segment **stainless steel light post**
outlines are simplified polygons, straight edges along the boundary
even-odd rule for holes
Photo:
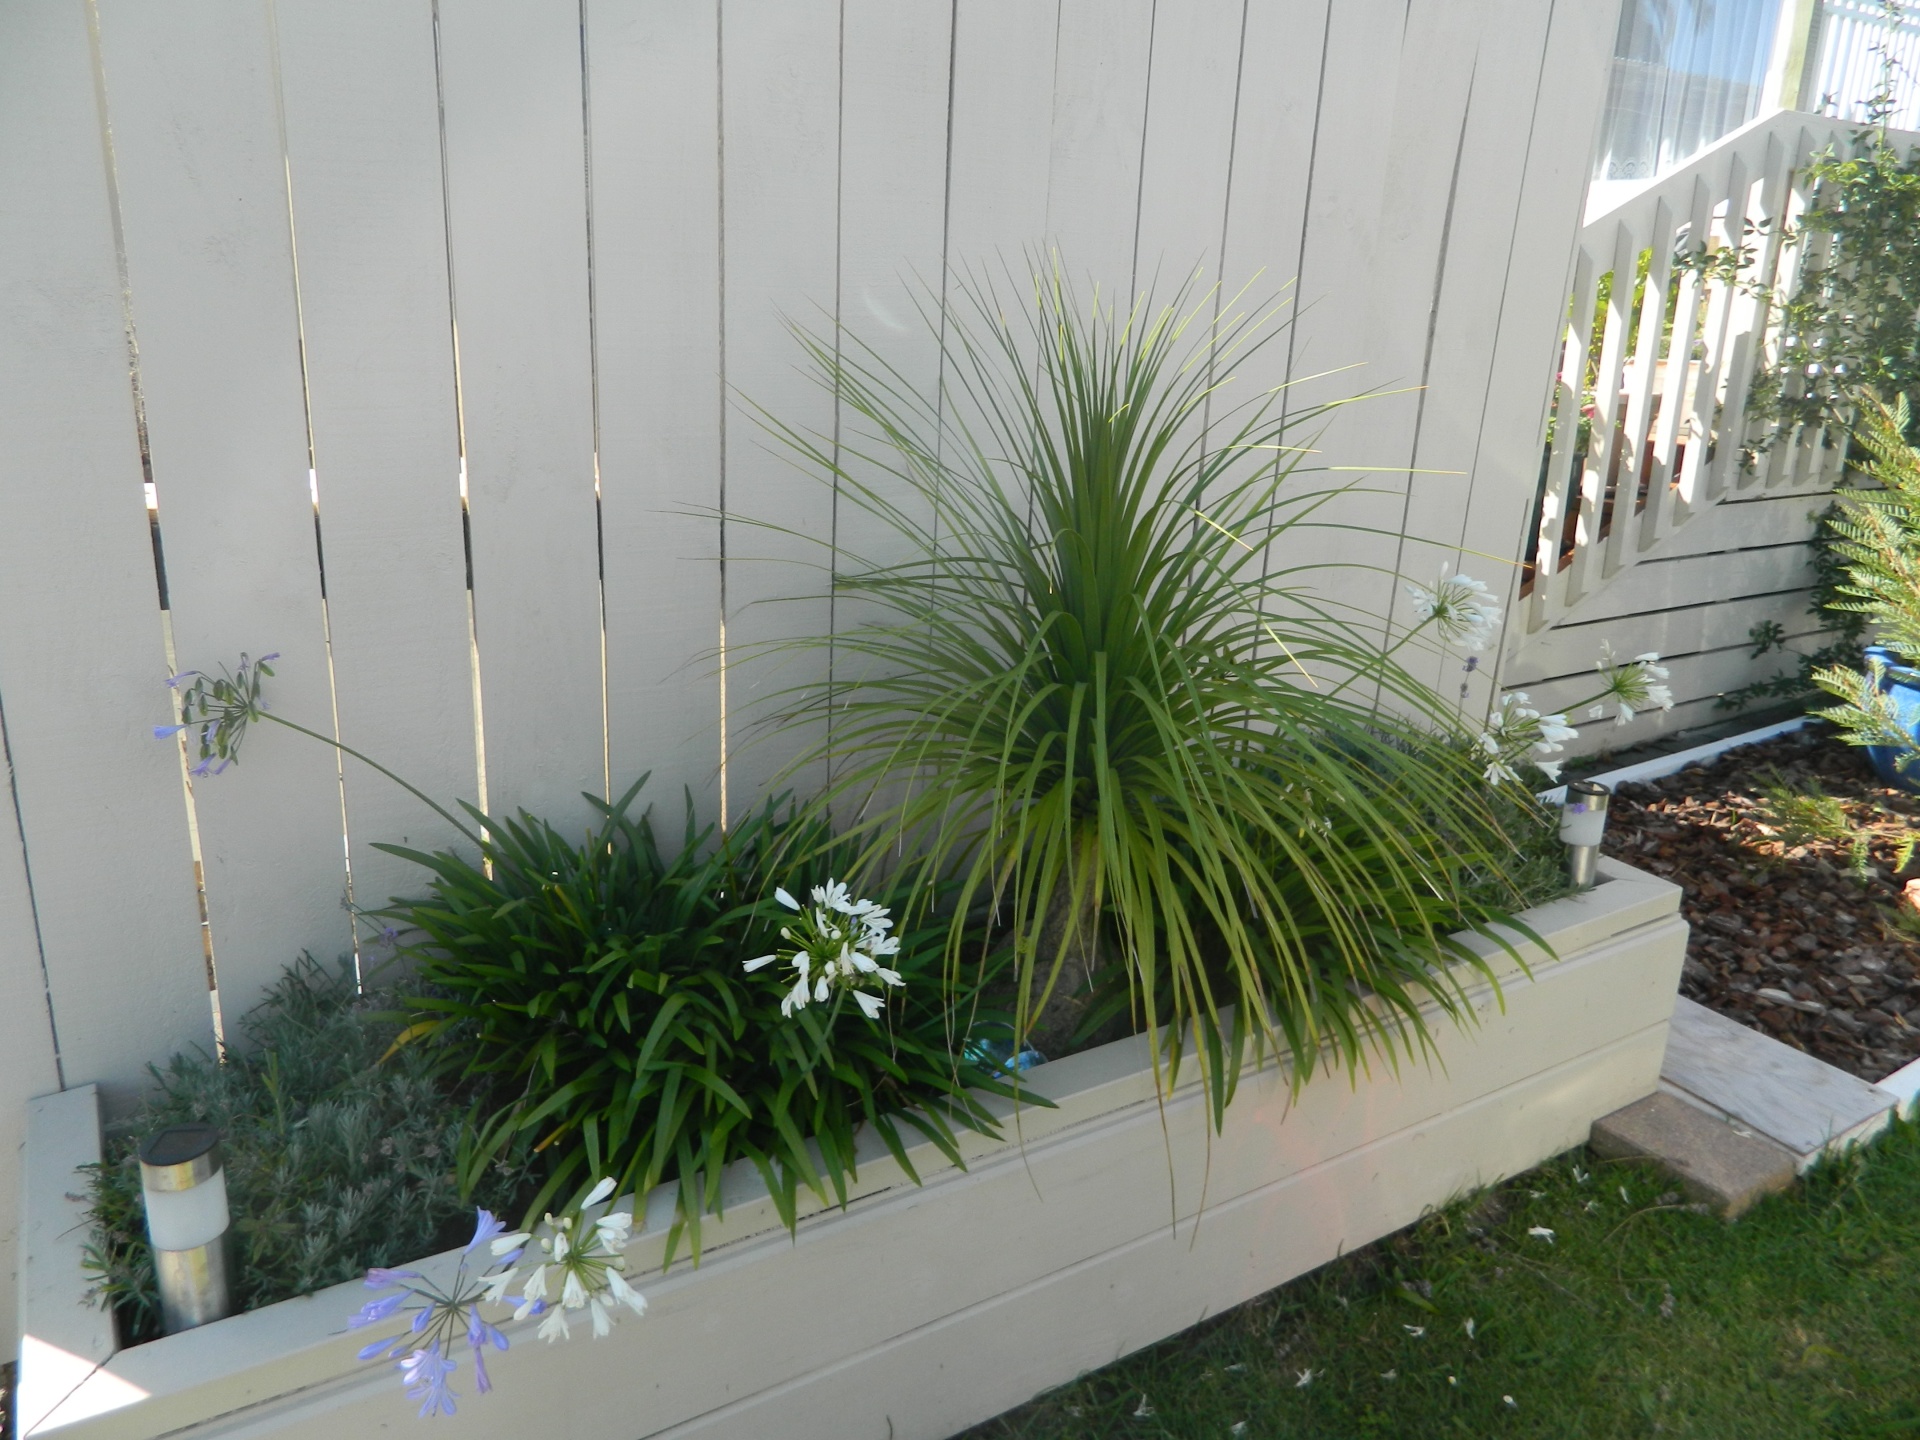
[[[226,1250],[230,1216],[218,1128],[208,1124],[190,1123],[167,1127],[146,1139],[139,1152],[143,1194],[161,1304],[164,1331],[169,1334],[224,1318],[233,1312]]]
[[[1576,890],[1587,890],[1596,883],[1597,862],[1605,829],[1611,792],[1607,786],[1591,780],[1575,780],[1567,784],[1558,837],[1568,846],[1569,881]]]

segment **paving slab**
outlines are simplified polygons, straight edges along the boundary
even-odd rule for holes
[[[1678,1180],[1684,1190],[1732,1219],[1745,1211],[1765,1195],[1789,1188],[1797,1174],[1796,1156],[1781,1145],[1673,1095],[1661,1091],[1594,1122],[1589,1143],[1595,1153],[1611,1159],[1647,1159],[1659,1164]]]
[[[1676,1001],[1662,1073],[1662,1088],[1699,1103],[1703,1108],[1736,1121],[1792,1152],[1802,1172],[1827,1152],[1870,1138],[1888,1124],[1899,1102],[1893,1094],[1682,997]]]

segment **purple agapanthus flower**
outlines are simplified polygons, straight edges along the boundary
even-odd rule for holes
[[[508,1228],[492,1212],[478,1209],[474,1234],[450,1283],[443,1286],[417,1270],[375,1267],[366,1272],[365,1287],[395,1292],[367,1302],[348,1322],[349,1329],[405,1318],[405,1328],[359,1349],[359,1360],[395,1359],[410,1397],[422,1402],[420,1417],[455,1413],[454,1397],[446,1378],[456,1367],[451,1355],[463,1336],[473,1352],[477,1387],[484,1394],[493,1388],[483,1359],[484,1348],[509,1349],[508,1337],[478,1314],[490,1288],[485,1277],[469,1267],[469,1257]],[[518,1257],[490,1257],[477,1268],[482,1272]],[[492,1283],[501,1284],[503,1275],[495,1275]]]
[[[185,729],[186,725],[174,725],[170,726],[153,726],[153,735],[155,739],[165,739],[173,737]]]
[[[419,1417],[427,1418],[437,1413],[456,1414],[455,1397],[446,1378],[457,1368],[457,1361],[442,1355],[440,1342],[436,1340],[425,1349],[414,1351],[397,1362],[409,1398],[423,1401]]]
[[[477,1210],[477,1222],[473,1237],[465,1249],[465,1253],[470,1254],[483,1244],[506,1231],[507,1226],[491,1212],[483,1208]],[[389,930],[383,933],[383,937],[394,932]]]
[[[408,1296],[404,1292],[399,1292],[368,1302],[347,1323],[350,1328],[359,1328],[380,1322],[392,1316]]]

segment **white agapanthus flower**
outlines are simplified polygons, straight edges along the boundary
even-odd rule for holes
[[[1595,664],[1604,682],[1603,699],[1611,699],[1617,707],[1616,724],[1622,726],[1630,724],[1638,713],[1656,709],[1670,710],[1674,703],[1671,691],[1666,682],[1670,676],[1669,670],[1661,664],[1658,652],[1645,652],[1627,663],[1616,662],[1611,643],[1602,641],[1602,658]]]
[[[1418,624],[1432,623],[1444,641],[1473,654],[1486,650],[1497,636],[1503,611],[1486,585],[1463,574],[1442,577],[1434,591],[1412,584],[1405,585]]]
[[[1560,762],[1538,758],[1561,752],[1566,742],[1578,737],[1578,731],[1568,724],[1565,713],[1543,714],[1533,706],[1526,691],[1506,694],[1490,713],[1477,745],[1487,758],[1483,775],[1488,784],[1519,783],[1519,765],[1529,762],[1552,780],[1557,780]]]
[[[637,1315],[646,1314],[645,1298],[624,1279],[625,1249],[631,1234],[632,1213],[610,1210],[588,1223],[583,1212],[610,1197],[616,1183],[609,1177],[596,1184],[577,1209],[557,1218],[549,1213],[538,1239],[530,1231],[502,1235],[491,1242],[496,1257],[525,1248],[531,1261],[488,1277],[487,1301],[516,1304],[514,1319],[545,1315],[537,1334],[551,1343],[571,1337],[568,1312],[588,1311],[596,1339],[609,1334],[618,1305],[624,1304]],[[517,1283],[519,1295],[508,1296]]]
[[[853,900],[846,884],[829,879],[825,885],[811,888],[811,906],[804,906],[784,889],[776,889],[775,901],[799,914],[794,924],[781,928],[780,935],[790,946],[742,963],[748,973],[781,961],[792,966],[796,978],[781,1000],[782,1015],[787,1018],[810,1003],[825,1003],[838,991],[849,995],[869,1020],[877,1019],[885,1008],[885,989],[904,986],[904,977],[881,962],[899,954],[899,938],[888,933],[893,925],[889,910],[868,899]]]

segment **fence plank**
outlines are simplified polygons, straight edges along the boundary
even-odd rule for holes
[[[10,789],[0,792],[0,991],[10,1002],[0,1009],[0,1287],[0,1353],[13,1353],[18,1337],[16,1266],[20,1186],[16,1167],[25,1141],[27,1100],[60,1088],[51,1022],[17,813]],[[0,761],[5,761],[6,719],[0,710]],[[11,32],[0,24],[0,37],[11,38]]]
[[[1054,111],[1055,46],[1058,28],[1057,10],[1025,0],[969,0],[956,10],[953,65],[953,102],[947,247],[955,271],[1025,277],[1029,257],[1042,258],[1046,230],[1050,149],[1035,139],[1048,134]]]
[[[1383,103],[1350,107],[1344,97],[1360,94],[1393,95],[1399,86],[1405,6],[1380,0],[1339,0],[1332,6],[1319,71],[1320,112],[1312,145],[1295,292],[1296,316],[1288,338],[1288,409],[1291,414],[1390,384],[1368,328],[1376,252],[1385,198],[1382,165],[1392,139],[1394,107]],[[1324,505],[1305,528],[1275,540],[1270,571],[1280,577],[1293,567],[1310,567],[1300,578],[1323,601],[1343,601],[1378,615],[1387,582],[1346,566],[1379,562],[1377,542],[1340,526],[1376,526],[1399,518],[1395,497],[1357,493],[1381,488],[1377,475],[1322,471],[1300,475],[1294,493],[1349,485],[1356,492]],[[1376,426],[1385,422],[1381,402],[1369,401],[1300,426],[1290,442],[1319,449],[1307,464],[1387,466],[1406,453],[1377,445]]]
[[[1138,291],[1136,272],[1141,165],[1154,19],[1153,0],[1060,0],[1051,140],[1051,161],[1046,231],[1074,284],[1089,292],[1097,283],[1103,303],[1117,303],[1124,314]]]
[[[325,653],[287,193],[267,11],[198,0],[165,9],[128,0],[108,0],[99,7],[107,97],[121,198],[133,319],[166,559],[176,653],[183,668],[211,668],[245,653],[280,652],[270,697],[276,713],[320,731],[331,730],[332,692]],[[231,1018],[248,1009],[301,950],[328,962],[350,946],[337,763],[328,747],[267,724],[248,737],[243,764],[194,786],[222,1011]]]
[[[593,0],[587,11],[598,439],[605,573],[609,758],[614,794],[650,772],[642,801],[651,803],[662,843],[677,845],[689,791],[703,824],[717,819],[721,710],[716,652],[720,635],[721,373],[719,111],[719,5]]]
[[[1151,81],[1146,100],[1138,199],[1136,292],[1154,288],[1163,297],[1198,273],[1202,288],[1223,283],[1220,258],[1231,161],[1234,149],[1235,101],[1240,77],[1244,0],[1198,0],[1157,17],[1152,29]]]
[[[440,165],[432,8],[427,0],[277,0],[280,61],[299,266],[306,371],[322,526],[330,638],[341,737],[446,804],[478,796],[466,582],[459,495],[459,449]],[[458,833],[387,779],[348,759],[343,770],[356,904],[372,908],[422,887],[418,868],[372,848],[373,841],[399,841],[425,849],[452,845]]]
[[[761,430],[750,407],[758,406],[796,428],[831,437],[833,399],[798,369],[799,351],[784,329],[788,318],[813,330],[832,329],[836,279],[840,48],[839,5],[825,0],[745,0],[725,10],[722,22],[725,246],[724,265],[726,378],[734,397],[726,418],[725,531],[726,717],[725,805],[730,818],[758,806],[814,731],[810,726],[756,726],[780,691],[818,682],[825,675],[825,648],[775,655],[765,648],[783,639],[827,635],[830,622],[821,569],[831,541],[831,491],[801,473]],[[810,770],[782,781],[804,792],[819,787],[823,774]]]
[[[9,826],[24,830],[31,852],[40,937],[68,1084],[101,1083],[120,1105],[146,1085],[145,1064],[187,1047],[212,1045],[211,1017],[176,750],[153,742],[147,727],[167,719],[153,561],[144,503],[118,269],[84,11],[77,7],[17,6],[0,10],[0,188],[13,202],[0,211],[0,518],[7,554],[0,574],[0,694],[4,695],[12,794],[0,797],[0,851],[18,855]],[[24,1031],[0,1047],[14,1071],[5,1084],[48,1090],[52,1060],[32,1031],[45,1025],[46,1001],[20,879],[15,875],[1,898],[9,1005]],[[0,1151],[0,1183],[9,1183],[10,1148]],[[9,1087],[0,1102],[25,1098]]]
[[[948,104],[956,10],[941,0],[845,0],[843,24],[837,303],[845,346],[871,347],[872,355],[920,394],[932,398],[941,379],[940,344],[922,316],[940,292],[946,242]],[[833,521],[837,566],[857,569],[906,559],[895,532],[845,493],[835,494]],[[873,486],[920,524],[932,525],[932,508],[856,457],[885,447],[842,401],[834,430],[841,462],[859,482]],[[833,628],[840,635],[875,617],[872,609],[842,596],[833,602]],[[833,678],[842,683],[859,675],[871,663],[836,649]]]
[[[439,9],[449,233],[472,549],[473,591],[489,809],[504,813],[523,807],[570,832],[592,814],[580,793],[605,787],[598,539],[594,488],[582,70],[578,6],[570,0],[444,0]]]
[[[1507,579],[1498,559],[1486,558],[1487,544],[1467,545],[1461,531],[1474,491],[1489,379],[1504,315],[1502,299],[1516,264],[1510,245],[1520,218],[1535,95],[1526,90],[1495,83],[1494,56],[1544,59],[1549,15],[1536,6],[1501,0],[1477,10],[1448,11],[1444,23],[1461,27],[1476,49],[1467,68],[1475,79],[1456,122],[1457,171],[1444,194],[1445,207],[1427,215],[1435,240],[1433,258],[1422,257],[1426,290],[1407,293],[1403,302],[1426,318],[1425,352],[1420,359],[1417,423],[1408,451],[1412,473],[1406,475],[1400,579],[1433,586],[1442,570],[1474,575],[1504,593]],[[1420,665],[1408,665],[1449,698],[1464,704],[1473,689],[1461,655],[1447,649]],[[1388,600],[1402,626],[1415,623],[1404,584],[1396,584]],[[1429,48],[1417,34],[1412,42],[1416,50]]]

